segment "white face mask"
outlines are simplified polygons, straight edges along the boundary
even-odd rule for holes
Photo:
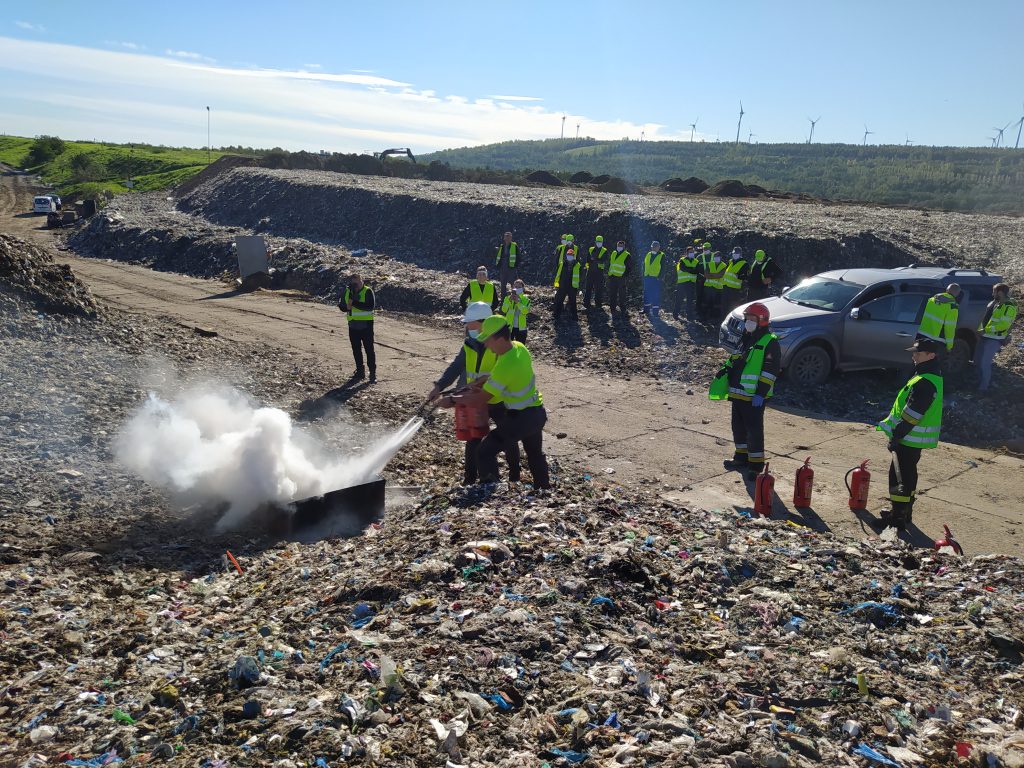
[[[756,330],[757,326],[757,321],[753,320],[745,320],[744,327],[747,332],[752,332]]]
[[[515,287],[517,288],[513,288],[513,292],[518,295],[522,294],[524,289],[519,287]]]
[[[562,246],[563,245],[565,245],[569,242],[567,240],[563,238],[561,241]]]
[[[573,262],[575,259],[575,255],[572,253],[566,253],[565,258],[565,260],[569,262]]]
[[[624,246],[619,245],[618,247],[617,245],[617,252],[621,252],[620,253],[624,251]]]
[[[722,260],[720,255],[716,255],[714,258],[715,263],[716,262],[720,262]]]
[[[468,334],[470,338],[475,339],[479,336],[480,331],[477,329],[469,329]]]

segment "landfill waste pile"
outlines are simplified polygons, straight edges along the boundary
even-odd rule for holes
[[[0,302],[6,302],[8,311],[13,307],[12,293],[29,300],[36,309],[42,312],[90,318],[98,314],[95,301],[86,287],[74,277],[69,267],[56,263],[49,252],[20,238],[0,232]]]
[[[845,541],[788,523],[733,512],[684,510],[648,496],[565,472],[551,495],[503,486],[434,492],[413,508],[395,512],[360,538],[250,549],[246,555],[200,556],[171,536],[162,559],[149,560],[159,542],[141,542],[130,552],[25,552],[5,546],[0,611],[5,652],[0,660],[0,716],[6,724],[0,755],[4,764],[133,765],[166,759],[189,765],[565,766],[572,765],[813,766],[1020,766],[1024,760],[1020,618],[1024,570],[1013,558],[913,551],[897,540]]]

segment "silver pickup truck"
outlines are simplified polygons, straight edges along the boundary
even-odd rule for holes
[[[978,337],[977,328],[991,299],[991,288],[1003,278],[984,271],[911,266],[893,269],[859,269],[833,270],[810,277],[776,297],[761,300],[770,310],[772,331],[780,338],[783,370],[789,379],[802,384],[821,384],[834,369],[843,371],[889,368],[907,368],[910,364],[906,348],[913,342],[928,297],[943,292],[949,283],[958,283],[963,291],[954,346],[944,365],[948,374],[962,373],[972,357]],[[743,328],[743,304],[734,309],[720,327],[719,344],[728,351],[736,350]]]

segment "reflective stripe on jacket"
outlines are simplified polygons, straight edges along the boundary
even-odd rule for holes
[[[662,258],[665,251],[660,251],[656,253],[648,252],[644,258],[644,277],[660,277],[661,273]]]
[[[608,273],[609,277],[621,277],[625,274],[626,268],[626,261],[630,255],[628,251],[624,250],[621,253],[616,250],[611,253],[609,262]]]
[[[1017,305],[1012,299],[1006,299],[1002,304],[994,308],[988,322],[980,329],[984,337],[997,340],[1005,339],[1017,314]]]
[[[723,278],[723,283],[724,287],[739,290],[741,286],[740,272],[746,267],[746,259],[729,260]]]
[[[697,277],[696,270],[699,260],[697,256],[690,257],[683,256],[678,262],[676,266],[676,280],[677,284],[696,282]]]
[[[888,417],[875,428],[892,438],[894,430],[901,421],[906,421],[913,425],[911,429],[898,443],[913,448],[935,448],[939,441],[941,428],[943,405],[943,380],[941,376],[930,373],[914,375],[900,391]],[[923,379],[928,380],[935,388],[935,396],[925,413],[921,414],[909,407],[908,403],[914,384]]]
[[[733,355],[723,364],[711,385],[709,392],[709,399],[714,400],[732,399],[750,401],[757,391],[758,383],[768,384],[768,391],[764,396],[766,400],[772,396],[777,375],[764,370],[765,351],[768,345],[778,339],[773,333],[766,333],[754,342],[746,354],[743,368],[739,378],[739,387],[732,387],[729,383],[729,373],[743,356],[738,353]]]
[[[513,294],[506,295],[502,303],[501,309],[501,313],[504,314],[511,328],[518,330],[527,330],[527,320],[530,304],[530,297],[524,293],[516,301]]]
[[[493,306],[495,295],[495,287],[494,283],[489,281],[482,285],[476,280],[469,282],[469,303],[484,302]]]
[[[361,309],[354,306],[347,312],[347,318],[348,322],[359,321],[373,321],[374,317],[374,311]],[[356,298],[359,302],[365,302],[367,293],[370,291],[367,285],[360,290]],[[343,304],[347,305],[353,296],[350,288],[346,288]]]
[[[483,385],[483,389],[494,396],[510,410],[515,411],[542,405],[542,396],[537,388],[530,353],[522,342],[514,341],[511,349],[498,357],[490,376]]]
[[[508,247],[507,267],[512,268],[516,267],[517,255],[517,243],[513,241]],[[495,266],[500,266],[502,254],[505,249],[505,243],[501,243],[497,249],[495,260]]]
[[[928,298],[917,334],[936,341],[944,342],[949,350],[953,346],[958,318],[958,305],[955,299],[947,292]]]

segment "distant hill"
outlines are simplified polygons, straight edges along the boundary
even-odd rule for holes
[[[422,157],[421,162],[435,161],[456,168],[489,168],[506,171],[550,170],[565,180],[575,172],[586,171],[595,175],[608,174],[650,187],[670,178],[698,177],[712,184],[728,178],[772,189],[837,200],[851,200],[970,212],[1024,214],[1024,149],[927,147],[893,145],[865,146],[842,144],[746,144],[662,141],[600,141],[589,139],[517,141],[439,151]]]

